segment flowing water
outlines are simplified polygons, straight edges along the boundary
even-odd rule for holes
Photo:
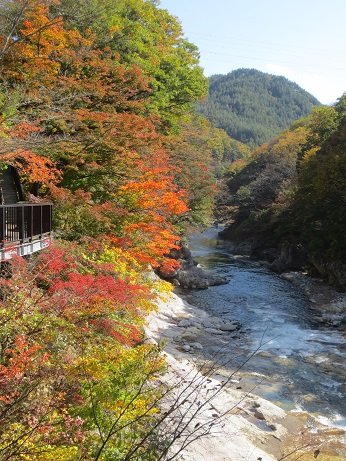
[[[287,409],[305,410],[312,413],[323,422],[346,427],[346,350],[345,333],[322,326],[313,321],[313,313],[310,302],[298,288],[257,263],[246,258],[232,255],[230,244],[217,239],[217,229],[209,229],[205,232],[191,236],[190,245],[194,259],[201,265],[216,275],[226,276],[230,280],[229,284],[210,288],[206,290],[190,290],[183,295],[190,303],[204,309],[213,316],[239,321],[243,327],[240,332],[229,334],[227,341],[223,338],[223,358],[230,362],[228,366],[233,369],[243,363],[250,354],[261,344],[260,351],[241,369],[239,386],[246,390],[256,387],[253,392]]]

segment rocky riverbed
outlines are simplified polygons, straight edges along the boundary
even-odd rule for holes
[[[158,329],[158,334],[168,340],[166,349],[172,358],[182,357],[193,366],[197,363],[217,363],[218,372],[211,378],[211,383],[227,383],[227,390],[247,397],[256,395],[247,408],[242,407],[241,413],[251,416],[251,422],[264,433],[266,442],[258,442],[261,438],[250,438],[258,447],[269,446],[263,451],[277,459],[299,440],[303,447],[303,438],[308,447],[317,446],[319,459],[332,460],[346,459],[344,429],[346,425],[346,410],[344,398],[346,392],[345,335],[342,325],[343,299],[341,294],[317,280],[313,280],[301,273],[293,272],[280,275],[274,273],[261,263],[234,251],[234,246],[218,239],[218,229],[210,229],[191,238],[192,255],[202,270],[210,276],[227,279],[228,283],[212,286],[204,290],[184,289],[183,285],[176,283],[178,291],[185,301],[185,309],[160,320],[164,322]],[[254,412],[256,399],[275,403],[274,407],[283,412],[280,421],[275,422],[261,410]],[[282,437],[272,429],[281,426],[286,435]],[[302,459],[316,459],[310,449],[310,454],[303,455]],[[238,457],[214,459],[244,459],[238,452]],[[265,420],[257,418],[262,414]]]
[[[175,294],[158,302],[158,312],[151,315],[147,330],[148,337],[157,342],[165,341],[165,353],[168,366],[168,372],[162,381],[173,388],[182,401],[179,414],[194,415],[184,431],[184,436],[179,438],[171,448],[170,457],[179,452],[180,459],[187,461],[271,461],[285,459],[291,460],[299,458],[307,461],[314,460],[314,454],[319,453],[321,461],[342,461],[346,453],[343,447],[346,442],[345,434],[342,429],[325,427],[305,412],[288,412],[268,401],[256,395],[256,388],[251,391],[243,389],[241,369],[237,372],[229,369],[223,347],[225,343],[236,346],[236,340],[245,333],[237,320],[225,321],[183,301],[179,296]],[[180,451],[185,440],[190,440],[191,433],[196,440]],[[196,430],[210,426],[212,430],[199,434]],[[256,360],[259,350],[253,353],[252,359]],[[210,357],[207,361],[206,352]]]
[[[330,327],[346,330],[346,293],[338,291],[332,286],[328,285],[321,279],[313,278],[302,272],[287,272],[281,274],[281,277],[290,282],[301,290],[311,302],[311,307],[314,312],[314,320]]]
[[[195,436],[195,429],[213,423],[211,432],[198,437],[193,444],[189,445],[183,450],[179,459],[187,461],[204,461],[243,460],[254,461],[260,458],[264,461],[273,461],[277,458],[270,452],[278,450],[276,441],[283,436],[287,430],[279,423],[285,416],[285,412],[271,403],[240,390],[236,374],[225,376],[216,356],[215,362],[205,361],[201,353],[203,349],[221,342],[219,337],[231,335],[241,327],[237,322],[220,322],[220,319],[211,317],[202,310],[188,304],[174,294],[165,300],[160,300],[158,304],[158,312],[150,317],[147,333],[151,340],[160,341],[165,340],[165,355],[169,367],[163,381],[175,385],[177,393],[182,393],[181,412],[189,415],[197,412],[186,430]],[[182,440],[177,440],[171,449],[170,457],[181,449]],[[206,408],[196,411],[201,402],[207,402]]]

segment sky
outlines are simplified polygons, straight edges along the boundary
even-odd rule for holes
[[[181,21],[186,38],[198,46],[200,53],[200,62],[207,76],[214,74],[226,74],[237,68],[253,68],[276,75],[282,75],[297,83],[324,104],[332,104],[346,91],[346,0],[161,0],[160,7],[166,9]]]

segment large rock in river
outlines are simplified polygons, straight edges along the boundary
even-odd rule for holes
[[[181,268],[169,275],[161,272],[160,267],[157,271],[158,275],[163,278],[170,281],[175,285],[183,288],[198,289],[206,289],[210,286],[220,285],[228,283],[228,280],[224,277],[215,276],[210,274],[202,268],[197,266],[197,264],[192,257],[191,252],[185,244],[182,244],[180,248],[170,252],[169,257],[176,260],[181,264]]]
[[[199,289],[206,289],[210,286],[214,286],[218,285],[227,284],[228,280],[224,277],[220,277],[211,275],[200,267],[193,266],[185,269],[178,270],[173,279],[176,285],[178,285],[184,288]]]

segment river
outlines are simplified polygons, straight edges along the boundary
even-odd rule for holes
[[[210,228],[204,232],[192,236],[189,243],[194,259],[203,267],[215,274],[228,277],[229,281],[227,285],[211,287],[207,290],[185,290],[182,295],[188,302],[205,310],[213,316],[239,321],[242,326],[241,330],[232,334],[229,340],[221,342],[208,350],[205,354],[214,354],[217,347],[222,347],[222,355],[230,369],[238,368],[261,343],[260,351],[241,369],[238,376],[240,388],[247,390],[254,389],[254,393],[281,406],[287,410],[307,411],[325,424],[346,427],[346,350],[345,333],[331,328],[323,327],[313,320],[314,313],[310,302],[298,288],[254,261],[244,256],[232,254],[230,243],[217,239],[218,229]]]

